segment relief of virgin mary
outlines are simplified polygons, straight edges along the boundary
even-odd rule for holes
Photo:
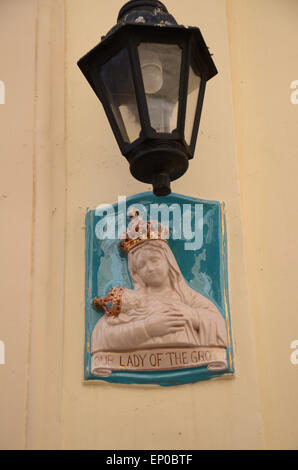
[[[108,351],[135,351],[143,349],[194,347],[205,346],[227,348],[227,334],[225,321],[215,305],[211,301],[188,286],[179,268],[162,230],[158,229],[152,231],[152,222],[145,222],[137,217],[132,221],[134,232],[138,234],[132,238],[129,228],[124,239],[120,244],[121,248],[125,251],[128,257],[128,265],[134,289],[114,288],[105,298],[95,299],[93,303],[95,307],[104,309],[106,313],[96,324],[92,334],[92,353]]]

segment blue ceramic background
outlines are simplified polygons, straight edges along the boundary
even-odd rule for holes
[[[86,216],[86,298],[85,360],[84,375],[85,380],[102,380],[114,383],[139,384],[177,385],[210,379],[225,374],[230,374],[234,373],[232,341],[230,336],[230,347],[227,352],[228,362],[227,371],[211,372],[206,367],[202,367],[165,372],[135,372],[113,371],[111,376],[101,378],[91,375],[91,358],[90,349],[92,330],[102,314],[95,310],[92,306],[92,299],[107,294],[111,287],[120,285],[129,288],[133,287],[128,269],[127,258],[118,248],[118,241],[110,239],[100,240],[96,237],[95,230],[96,225],[101,219],[96,213],[95,209],[88,209]],[[194,232],[195,214],[195,204],[203,204],[203,243],[201,248],[195,251],[187,251],[183,248],[188,240],[174,240],[170,234],[169,245],[173,252],[186,282],[194,289],[214,302],[225,319],[230,332],[230,321],[228,291],[226,231],[222,229],[226,222],[222,218],[221,203],[202,200],[175,194],[162,198],[156,198],[152,192],[140,194],[127,198],[127,207],[138,203],[144,205],[149,213],[149,204],[179,204],[182,213],[184,204],[191,204],[192,228]],[[117,220],[119,208],[117,202],[113,206]],[[172,229],[172,216],[170,212],[170,229]]]

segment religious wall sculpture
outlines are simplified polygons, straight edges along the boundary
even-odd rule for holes
[[[119,239],[110,245],[110,253],[118,250],[119,270],[126,266],[131,287],[117,284],[116,279],[110,279],[110,289],[102,296],[92,297],[92,310],[100,314],[91,331],[87,328],[89,337],[87,367],[92,378],[129,383],[153,383],[167,385],[191,382],[195,370],[204,370],[207,375],[200,379],[209,378],[225,372],[233,373],[230,332],[227,324],[228,316],[224,317],[216,303],[193,287],[191,282],[187,282],[169,245],[170,229],[159,221],[150,219],[144,220],[138,209],[131,207],[128,213],[130,220],[126,231],[120,235]],[[190,377],[183,380],[183,373]],[[97,281],[101,282],[99,274]]]

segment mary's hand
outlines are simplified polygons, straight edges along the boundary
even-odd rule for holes
[[[182,303],[173,303],[168,305],[169,310],[173,313],[177,313],[181,314],[185,321],[189,323],[195,330],[198,330],[199,326],[199,321],[200,319],[198,313],[194,309],[187,305]]]
[[[175,333],[182,330],[187,320],[184,317],[183,313],[168,311],[161,315],[160,312],[152,315],[144,321],[144,326],[147,333],[149,337],[155,337],[164,336],[168,334]]]

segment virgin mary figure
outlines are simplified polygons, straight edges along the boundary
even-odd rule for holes
[[[103,352],[119,352],[169,348],[210,347],[227,348],[227,334],[225,321],[214,303],[188,286],[180,270],[172,251],[168,245],[164,229],[151,222],[145,222],[139,217],[135,217],[132,221],[124,239],[120,242],[120,246],[128,256],[128,265],[134,289],[129,289],[121,287],[113,288],[106,297],[99,299],[94,299],[93,305],[97,308],[102,308],[106,312],[94,327],[91,344],[92,353]]]

